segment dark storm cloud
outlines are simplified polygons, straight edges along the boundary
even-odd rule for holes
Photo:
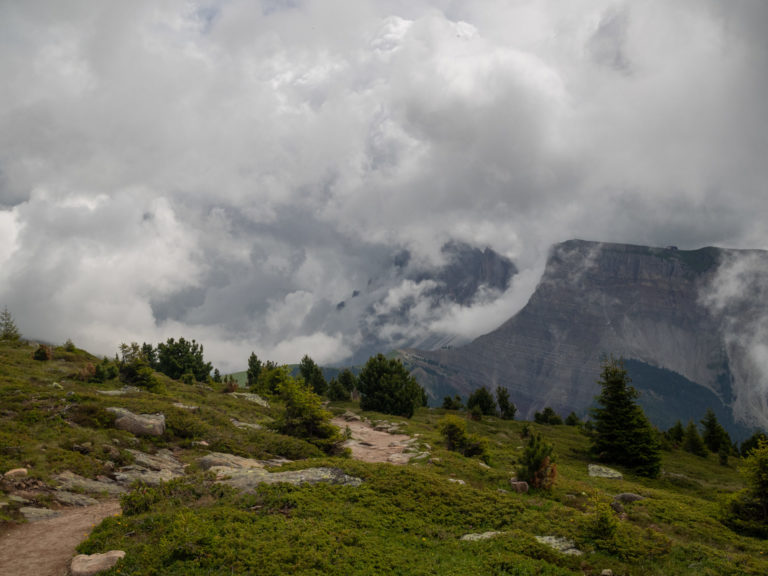
[[[206,352],[223,368],[240,368],[250,351],[289,362],[308,352],[321,361],[338,361],[353,353],[370,325],[397,345],[406,324],[409,338],[429,334],[466,339],[488,330],[522,306],[538,280],[549,244],[572,237],[686,247],[715,245],[767,248],[768,117],[764,105],[768,84],[768,4],[756,1],[621,2],[613,0],[424,2],[315,0],[198,2],[169,0],[157,3],[28,2],[0,4],[0,238],[0,304],[7,304],[27,335],[74,341],[109,355],[122,340],[154,341],[181,334],[206,343]],[[505,294],[485,293],[467,305],[430,300],[430,286],[392,268],[394,255],[409,250],[409,268],[431,270],[446,262],[441,247],[451,240],[491,248],[515,260],[520,272]],[[412,302],[407,320],[382,326],[370,310],[384,310]]]

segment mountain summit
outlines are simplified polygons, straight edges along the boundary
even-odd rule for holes
[[[586,413],[598,391],[596,381],[601,360],[611,354],[624,358],[647,413],[656,424],[664,428],[678,419],[700,419],[707,407],[712,407],[727,427],[738,436],[755,426],[768,427],[768,315],[768,252],[753,250],[732,250],[710,247],[689,251],[671,247],[661,248],[571,240],[552,247],[543,277],[526,306],[495,330],[460,348],[433,351],[405,350],[402,355],[435,400],[457,393],[466,395],[479,386],[507,387],[523,418],[529,418],[547,405],[562,413]]]

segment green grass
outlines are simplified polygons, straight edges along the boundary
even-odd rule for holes
[[[32,347],[0,344],[0,472],[25,465],[33,476],[51,484],[53,475],[66,469],[91,477],[102,472],[106,460],[116,456],[104,446],[119,447],[119,465],[131,461],[124,448],[135,445],[148,452],[168,446],[190,465],[188,476],[157,488],[139,486],[124,499],[125,514],[105,520],[78,549],[85,553],[125,549],[127,558],[106,574],[169,575],[249,574],[596,574],[608,567],[616,574],[768,574],[768,542],[735,534],[719,521],[723,498],[743,487],[733,458],[730,466],[720,466],[715,455],[703,459],[680,451],[664,452],[660,479],[640,478],[626,471],[623,481],[589,478],[588,438],[574,427],[527,424],[555,447],[558,475],[552,492],[521,494],[506,491],[524,445],[520,435],[525,423],[486,417],[480,422],[467,421],[467,432],[487,438],[490,466],[444,449],[437,426],[445,410],[421,409],[403,426],[431,455],[407,466],[362,463],[349,459],[323,457],[315,447],[301,440],[265,431],[239,430],[229,419],[264,424],[274,417],[279,407],[266,409],[207,386],[189,386],[163,377],[164,394],[144,392],[109,398],[95,391],[121,387],[120,381],[88,385],[73,378],[83,363],[97,360],[81,350],[44,363],[31,360]],[[281,470],[332,465],[364,480],[360,487],[265,485],[254,494],[241,494],[217,483],[193,464],[209,449],[262,458],[281,455],[296,460]],[[122,406],[137,412],[165,412],[169,430],[161,438],[139,439],[112,427],[106,406]],[[609,537],[596,536],[607,524],[602,514],[616,493],[636,492],[646,499],[625,505],[625,516],[609,515]],[[572,538],[585,555],[567,557],[535,541],[535,535],[554,535]],[[479,542],[460,541],[462,534],[501,531],[499,537]],[[19,520],[13,506],[0,507],[0,523]],[[331,412],[359,411],[355,402],[331,403]],[[194,413],[171,406],[173,401],[199,407]],[[90,441],[93,451],[84,455],[72,448]],[[403,418],[371,413],[369,418],[399,421]]]

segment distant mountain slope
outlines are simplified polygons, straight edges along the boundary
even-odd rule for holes
[[[458,349],[428,351],[404,350],[403,357],[437,402],[445,394],[465,394],[482,385],[508,387],[524,419],[548,404],[560,412],[585,412],[599,391],[597,381],[601,359],[610,354],[636,361],[635,372],[643,372],[643,388],[659,397],[673,397],[653,388],[646,366],[664,370],[653,375],[678,386],[681,381],[693,383],[686,393],[678,389],[675,404],[694,406],[706,398],[713,408],[746,426],[767,426],[768,408],[763,390],[768,372],[760,352],[767,349],[766,295],[768,291],[768,252],[704,248],[693,251],[572,240],[553,247],[541,282],[525,307],[497,329]],[[678,374],[683,381],[660,375]],[[669,414],[657,421],[669,422]]]

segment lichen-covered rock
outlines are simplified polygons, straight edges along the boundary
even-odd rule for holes
[[[154,456],[137,450],[129,449],[128,451],[134,458],[134,464],[122,467],[114,475],[117,481],[125,485],[129,485],[134,481],[139,480],[147,484],[156,485],[184,475],[184,465],[174,457],[170,450],[160,449]]]
[[[64,490],[55,490],[53,494],[54,499],[61,504],[72,506],[80,506],[82,507],[94,505],[99,502],[95,499],[85,495],[71,492]]]
[[[94,576],[99,573],[110,569],[116,565],[119,560],[125,557],[125,552],[120,550],[113,550],[101,554],[85,555],[83,554],[75,556],[72,560],[70,567],[71,576]]]
[[[155,436],[161,436],[165,431],[165,418],[164,414],[135,414],[126,409],[117,407],[108,407],[107,410],[113,413],[117,416],[115,423],[116,428],[128,431],[136,435]]]
[[[114,495],[121,494],[127,491],[125,488],[111,480],[104,478],[97,480],[93,480],[82,477],[69,471],[65,471],[54,477],[59,483],[61,488],[65,490],[79,490],[87,493],[96,494],[104,493]]]
[[[231,486],[245,492],[251,492],[260,484],[288,483],[295,485],[323,483],[351,486],[359,486],[363,481],[359,478],[348,475],[338,468],[322,467],[293,471],[271,473],[261,468],[235,468],[217,467],[215,470],[218,476],[217,481]]]
[[[259,405],[266,408],[269,408],[269,404],[267,400],[257,394],[249,393],[245,393],[233,392],[232,395],[236,397],[241,398]]]
[[[623,475],[618,471],[608,467],[600,465],[592,464],[588,464],[588,473],[590,477],[594,477],[614,479],[622,479]]]
[[[503,532],[495,531],[490,531],[482,533],[472,533],[461,536],[460,541],[477,541],[489,539],[497,536],[503,534]]]
[[[200,466],[205,470],[221,467],[237,469],[260,468],[264,467],[263,463],[257,460],[241,457],[226,453],[214,452],[199,459]]]
[[[574,542],[568,538],[553,536],[535,536],[536,540],[540,543],[548,546],[557,551],[567,555],[572,555],[579,556],[583,554],[583,552],[577,549]]]

